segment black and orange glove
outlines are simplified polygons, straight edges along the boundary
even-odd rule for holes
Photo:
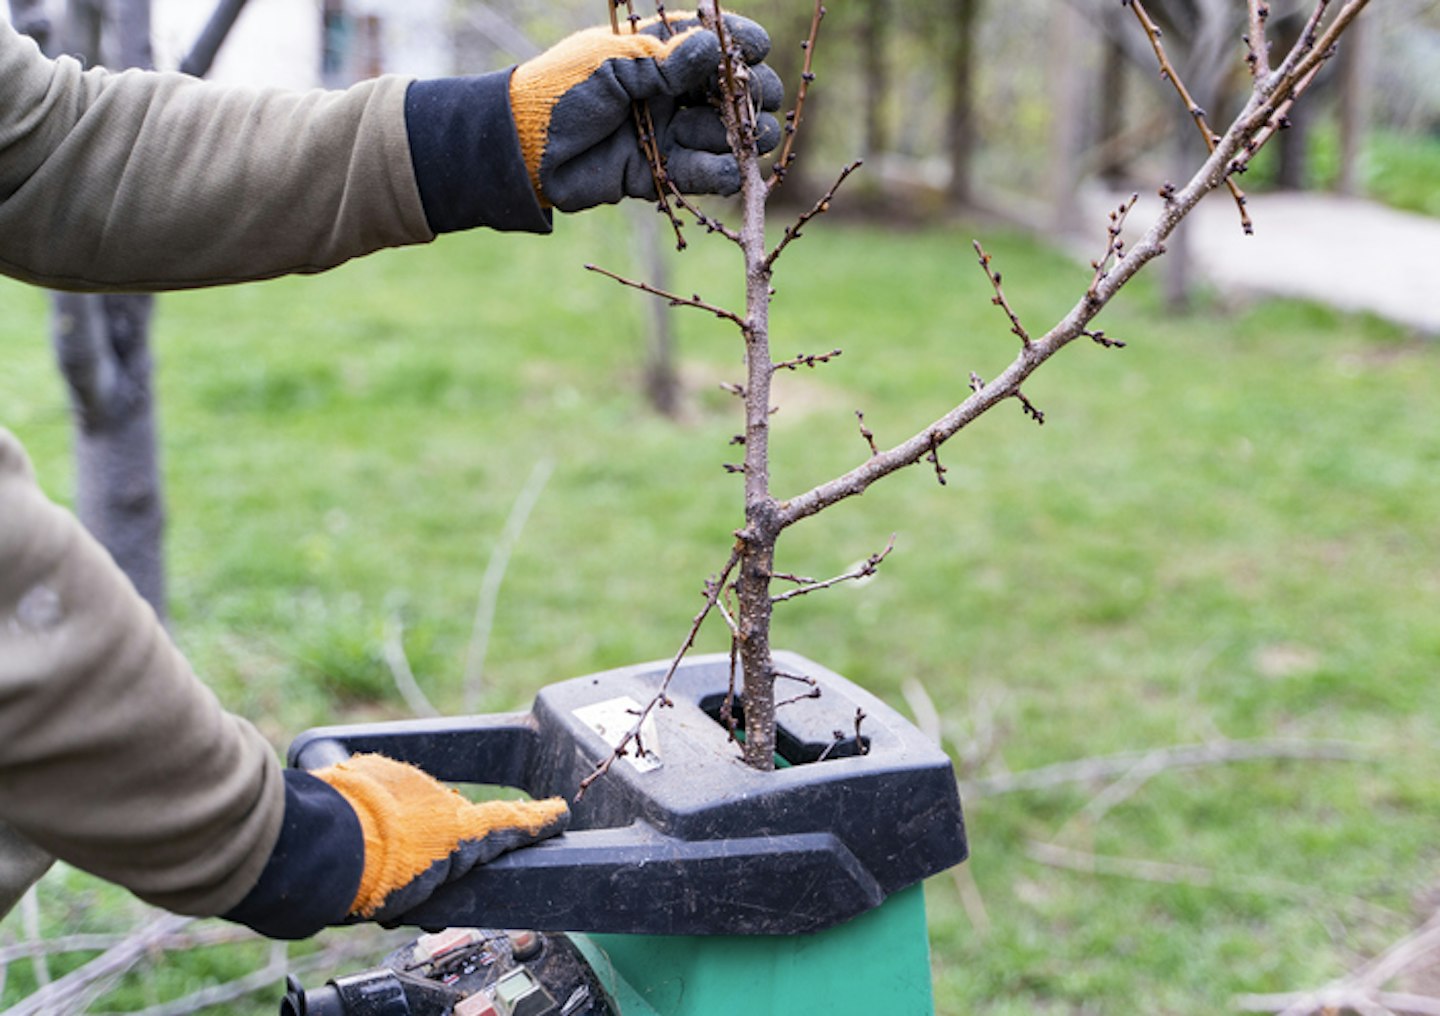
[[[657,145],[669,177],[682,192],[732,194],[739,189],[739,171],[716,106],[711,101],[716,92],[721,54],[719,39],[691,13],[675,12],[639,22],[634,32],[625,24],[617,35],[609,26],[581,31],[515,69],[509,83],[510,103],[531,182],[542,203],[570,212],[631,197],[656,198],[654,179],[634,122],[633,103],[647,103]],[[769,51],[770,39],[760,24],[728,13],[724,22],[728,40],[748,64],[752,99],[760,111],[757,123],[760,151],[770,151],[780,139],[780,127],[772,113],[783,103],[783,88],[777,74],[762,62]]]
[[[364,840],[363,874],[349,916],[385,922],[395,920],[428,898],[438,888],[504,852],[533,843],[563,831],[570,815],[563,798],[529,801],[473,803],[413,766],[373,754],[360,755],[312,774],[335,789],[351,805],[360,823]]]

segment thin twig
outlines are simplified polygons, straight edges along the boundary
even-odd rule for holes
[[[786,114],[785,137],[781,150],[773,165],[772,175],[767,186],[771,190],[780,186],[796,156],[793,150],[795,138],[799,130],[809,86],[815,79],[813,69],[813,59],[821,23],[827,11],[820,1],[815,1],[809,35],[801,45],[805,54],[795,108]]]
[[[880,565],[895,547],[896,534],[892,534],[887,545],[883,550],[871,555],[849,572],[823,581],[813,582],[771,597],[771,602],[776,604],[831,587],[846,581],[857,581],[875,575]]]
[[[545,456],[535,462],[527,479],[511,508],[495,546],[491,552],[482,581],[471,636],[467,645],[462,688],[462,702],[466,711],[473,711],[478,707],[483,689],[483,674],[501,587],[514,551],[518,545],[527,522],[553,472],[554,460]]]
[[[1200,132],[1208,151],[1213,153],[1217,145],[1217,137],[1207,122],[1205,111],[1192,97],[1168,56],[1161,40],[1161,31],[1144,7],[1141,0],[1124,0],[1132,9],[1145,32],[1160,63],[1162,77],[1170,81],[1182,100]],[[1247,198],[1232,178],[1227,177],[1225,182],[1234,199],[1241,218],[1242,228],[1246,234],[1253,234],[1254,228],[1247,209]]]
[[[876,442],[874,432],[865,425],[864,413],[859,410],[854,411],[858,421],[859,430],[862,437],[867,443],[871,452],[872,456],[879,454],[879,449]]]
[[[1279,739],[1227,740],[1089,758],[973,780],[962,785],[962,794],[975,797],[992,797],[1010,793],[1048,789],[1073,783],[1118,778],[1131,771],[1138,762],[1151,759],[1155,772],[1259,760],[1315,760],[1357,762],[1371,762],[1375,755],[1363,746],[1347,742]]]
[[[1400,939],[1377,956],[1346,976],[1322,988],[1296,992],[1242,995],[1235,999],[1235,1006],[1243,1011],[1303,1014],[1338,1012],[1350,1009],[1363,1013],[1365,1005],[1377,1006],[1386,1011],[1433,1016],[1440,1016],[1440,999],[1405,993],[1382,991],[1384,985],[1421,964],[1433,962],[1440,954],[1440,914],[1436,914],[1422,927]]]
[[[40,917],[40,911],[37,885],[31,885],[21,898],[21,908],[22,926],[27,945],[43,940]],[[32,970],[37,986],[43,988],[50,984],[52,980],[46,953],[42,951],[30,952]]]
[[[934,469],[937,481],[942,486],[948,485],[945,476],[948,470],[940,461],[938,451],[942,439],[932,431],[929,436],[929,450],[925,457],[926,461],[930,462]]]
[[[721,221],[708,214],[685,195],[666,177],[671,198],[676,204],[695,218],[696,222],[708,232],[720,234],[733,243],[739,244],[741,240],[740,235]]]
[[[855,160],[843,168],[839,176],[823,196],[808,210],[802,214],[794,224],[786,228],[783,238],[767,256],[764,263],[766,270],[771,269],[780,255],[793,241],[801,236],[803,227],[816,217],[829,211],[835,195],[849,176],[862,166],[862,160]]]
[[[428,699],[415,677],[403,644],[404,626],[398,615],[394,615],[386,622],[382,645],[382,652],[396,687],[412,713],[419,717],[436,717],[441,714]]]
[[[1329,904],[1332,908],[1365,918],[1379,924],[1389,924],[1397,918],[1395,912],[1358,897],[1328,892],[1313,885],[1262,876],[1250,876],[1193,865],[1097,854],[1039,841],[1028,841],[1025,852],[1031,859],[1048,866],[1085,873],[1156,883],[1182,885],[1297,900],[1312,904]]]
[[[47,1014],[82,1011],[82,1001],[98,991],[103,992],[108,985],[153,952],[159,942],[192,922],[195,918],[166,914],[159,914],[146,924],[99,956],[29,996],[8,1011],[8,1016],[43,1016]]]
[[[1319,26],[1329,6],[1330,0],[1318,0],[1298,38],[1296,50],[1301,56],[1314,50],[1319,39]]]
[[[590,774],[581,780],[574,801],[579,802],[590,786],[609,771],[615,761],[624,755],[630,743],[637,740],[643,723],[657,706],[668,701],[668,688],[680,664],[693,646],[696,637],[706,618],[722,596],[730,574],[741,557],[741,548],[737,541],[726,565],[714,579],[708,582],[704,605],[692,620],[691,626],[682,644],[664,674],[654,697],[639,711],[635,724],[619,741],[609,755],[597,763]]]
[[[1039,425],[1043,425],[1045,421],[1045,414],[1034,405],[1024,394],[1021,390],[1017,389],[1014,396],[1021,404],[1023,412],[1032,419]]]
[[[1124,242],[1122,235],[1125,220],[1138,201],[1139,193],[1133,193],[1130,198],[1109,214],[1109,220],[1107,228],[1107,245],[1104,255],[1090,263],[1095,273],[1087,293],[1087,298],[1095,299],[1098,288],[1108,274],[1112,263],[1120,261],[1124,256]]]
[[[778,362],[774,365],[776,369],[785,369],[793,371],[801,367],[813,368],[819,364],[826,363],[842,355],[843,351],[838,348],[824,354],[800,354],[789,360]]]
[[[656,194],[657,210],[667,217],[674,232],[677,250],[684,250],[687,246],[682,230],[682,224],[669,203],[667,182],[668,177],[656,135],[653,118],[648,102],[637,101],[632,104],[632,116],[640,146],[649,166]],[[627,16],[631,34],[637,34],[639,17],[635,12],[631,3],[626,0]],[[617,12],[617,5],[611,0],[607,0],[613,34],[621,34]],[[670,29],[662,9],[660,13],[660,20],[668,37]]]
[[[979,241],[975,240],[972,244],[977,254],[980,264],[996,293],[991,302],[1002,309],[1010,321],[1012,333],[1019,337],[1023,346],[1030,347],[1032,340],[1028,333],[1023,327],[1004,294],[1002,287],[1002,275],[992,267],[992,257],[983,248]]]
[[[822,693],[820,688],[816,687],[807,692],[799,694],[787,699],[777,701],[775,705],[776,709],[804,700],[811,699],[817,699],[822,697]]]
[[[585,264],[586,269],[605,276],[621,284],[667,300],[672,307],[690,307],[705,311],[717,317],[731,321],[743,330],[748,330],[748,324],[742,316],[725,308],[708,303],[696,295],[686,298],[651,285],[642,281],[630,279],[593,264]]]

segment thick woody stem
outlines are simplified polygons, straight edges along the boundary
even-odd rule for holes
[[[737,600],[737,653],[744,679],[742,702],[745,720],[744,760],[751,766],[765,771],[773,768],[776,738],[773,689],[775,672],[769,634],[772,611],[770,584],[773,576],[775,543],[781,528],[776,522],[776,502],[770,491],[769,450],[770,393],[774,370],[769,341],[769,309],[771,294],[771,263],[765,245],[765,204],[769,190],[762,175],[743,62],[737,60],[726,34],[719,2],[706,0],[698,6],[702,23],[720,37],[722,49],[722,114],[731,148],[736,154],[741,180],[741,224],[738,232],[746,270],[745,336],[747,375],[744,391],[745,419],[744,442],[745,524],[738,534],[741,550],[735,583]]]

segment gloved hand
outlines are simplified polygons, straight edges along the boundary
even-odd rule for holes
[[[606,26],[578,32],[515,70],[510,82],[510,102],[532,183],[541,202],[571,212],[627,197],[656,198],[654,181],[633,120],[632,104],[647,101],[657,141],[669,177],[682,192],[731,194],[739,190],[739,174],[718,110],[709,100],[716,87],[721,56],[719,40],[692,13],[671,12],[663,25],[658,17],[639,22],[636,34],[623,24],[619,35]],[[763,63],[771,42],[760,24],[728,13],[725,22],[728,37],[750,67],[752,97],[761,110],[757,123],[761,153],[771,150],[780,138],[779,123],[772,114],[783,103],[783,87],[776,73]]]
[[[472,803],[417,768],[376,754],[358,755],[312,774],[338,791],[354,809],[362,827],[365,853],[363,875],[349,915],[385,922],[397,918],[429,897],[437,888],[505,852],[562,832],[570,816],[563,798],[529,801]]]

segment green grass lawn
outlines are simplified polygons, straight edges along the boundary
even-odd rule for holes
[[[957,752],[984,726],[996,740],[982,773],[1222,738],[1343,739],[1365,747],[1371,762],[1263,761],[1161,773],[1088,825],[1074,818],[1102,788],[1091,784],[968,800],[973,878],[989,920],[978,925],[948,873],[929,885],[937,1005],[941,1013],[1216,1013],[1238,992],[1308,988],[1340,973],[1428,917],[1440,879],[1440,527],[1440,350],[1383,323],[1297,303],[1269,303],[1170,317],[1142,284],[1123,296],[1101,324],[1129,348],[1070,347],[1026,386],[1046,425],[1004,405],[943,450],[949,485],[915,469],[786,534],[781,567],[819,577],[839,572],[899,536],[877,579],[788,604],[777,616],[775,644],[812,656],[901,706],[907,679],[924,682]],[[157,319],[175,637],[226,704],[256,721],[279,748],[310,724],[406,715],[380,649],[388,623],[401,621],[411,665],[436,705],[455,711],[481,578],[512,503],[540,459],[555,465],[506,575],[488,658],[484,710],[523,708],[540,684],[674,652],[740,518],[741,483],[723,470],[739,407],[716,384],[741,378],[739,339],[717,319],[677,311],[691,407],[680,424],[651,416],[638,396],[645,297],[581,270],[586,260],[635,274],[623,218],[606,211],[567,220],[553,238],[474,234],[376,257],[324,276],[163,298]],[[825,221],[781,261],[775,327],[777,356],[844,348],[834,364],[781,380],[774,458],[777,493],[796,493],[864,458],[855,409],[886,445],[909,436],[1011,360],[1014,342],[970,250],[970,229],[897,233]],[[43,295],[0,284],[0,420],[28,443],[45,486],[62,501],[71,493],[66,405],[48,353]],[[1033,332],[1057,318],[1087,283],[1089,271],[1026,240],[985,233],[1010,299]],[[134,1009],[260,965],[263,946],[157,962],[100,1007]],[[130,912],[124,899],[71,872],[44,884],[49,934],[115,924]],[[1062,870],[1032,859],[1031,843],[1056,841],[1100,855],[1186,866],[1185,885]],[[699,244],[676,262],[676,290],[734,302],[740,263],[727,245]],[[22,963],[10,969],[6,1005],[34,983]],[[273,1013],[273,994],[229,1013]],[[699,648],[723,649],[723,629],[710,629]]]

